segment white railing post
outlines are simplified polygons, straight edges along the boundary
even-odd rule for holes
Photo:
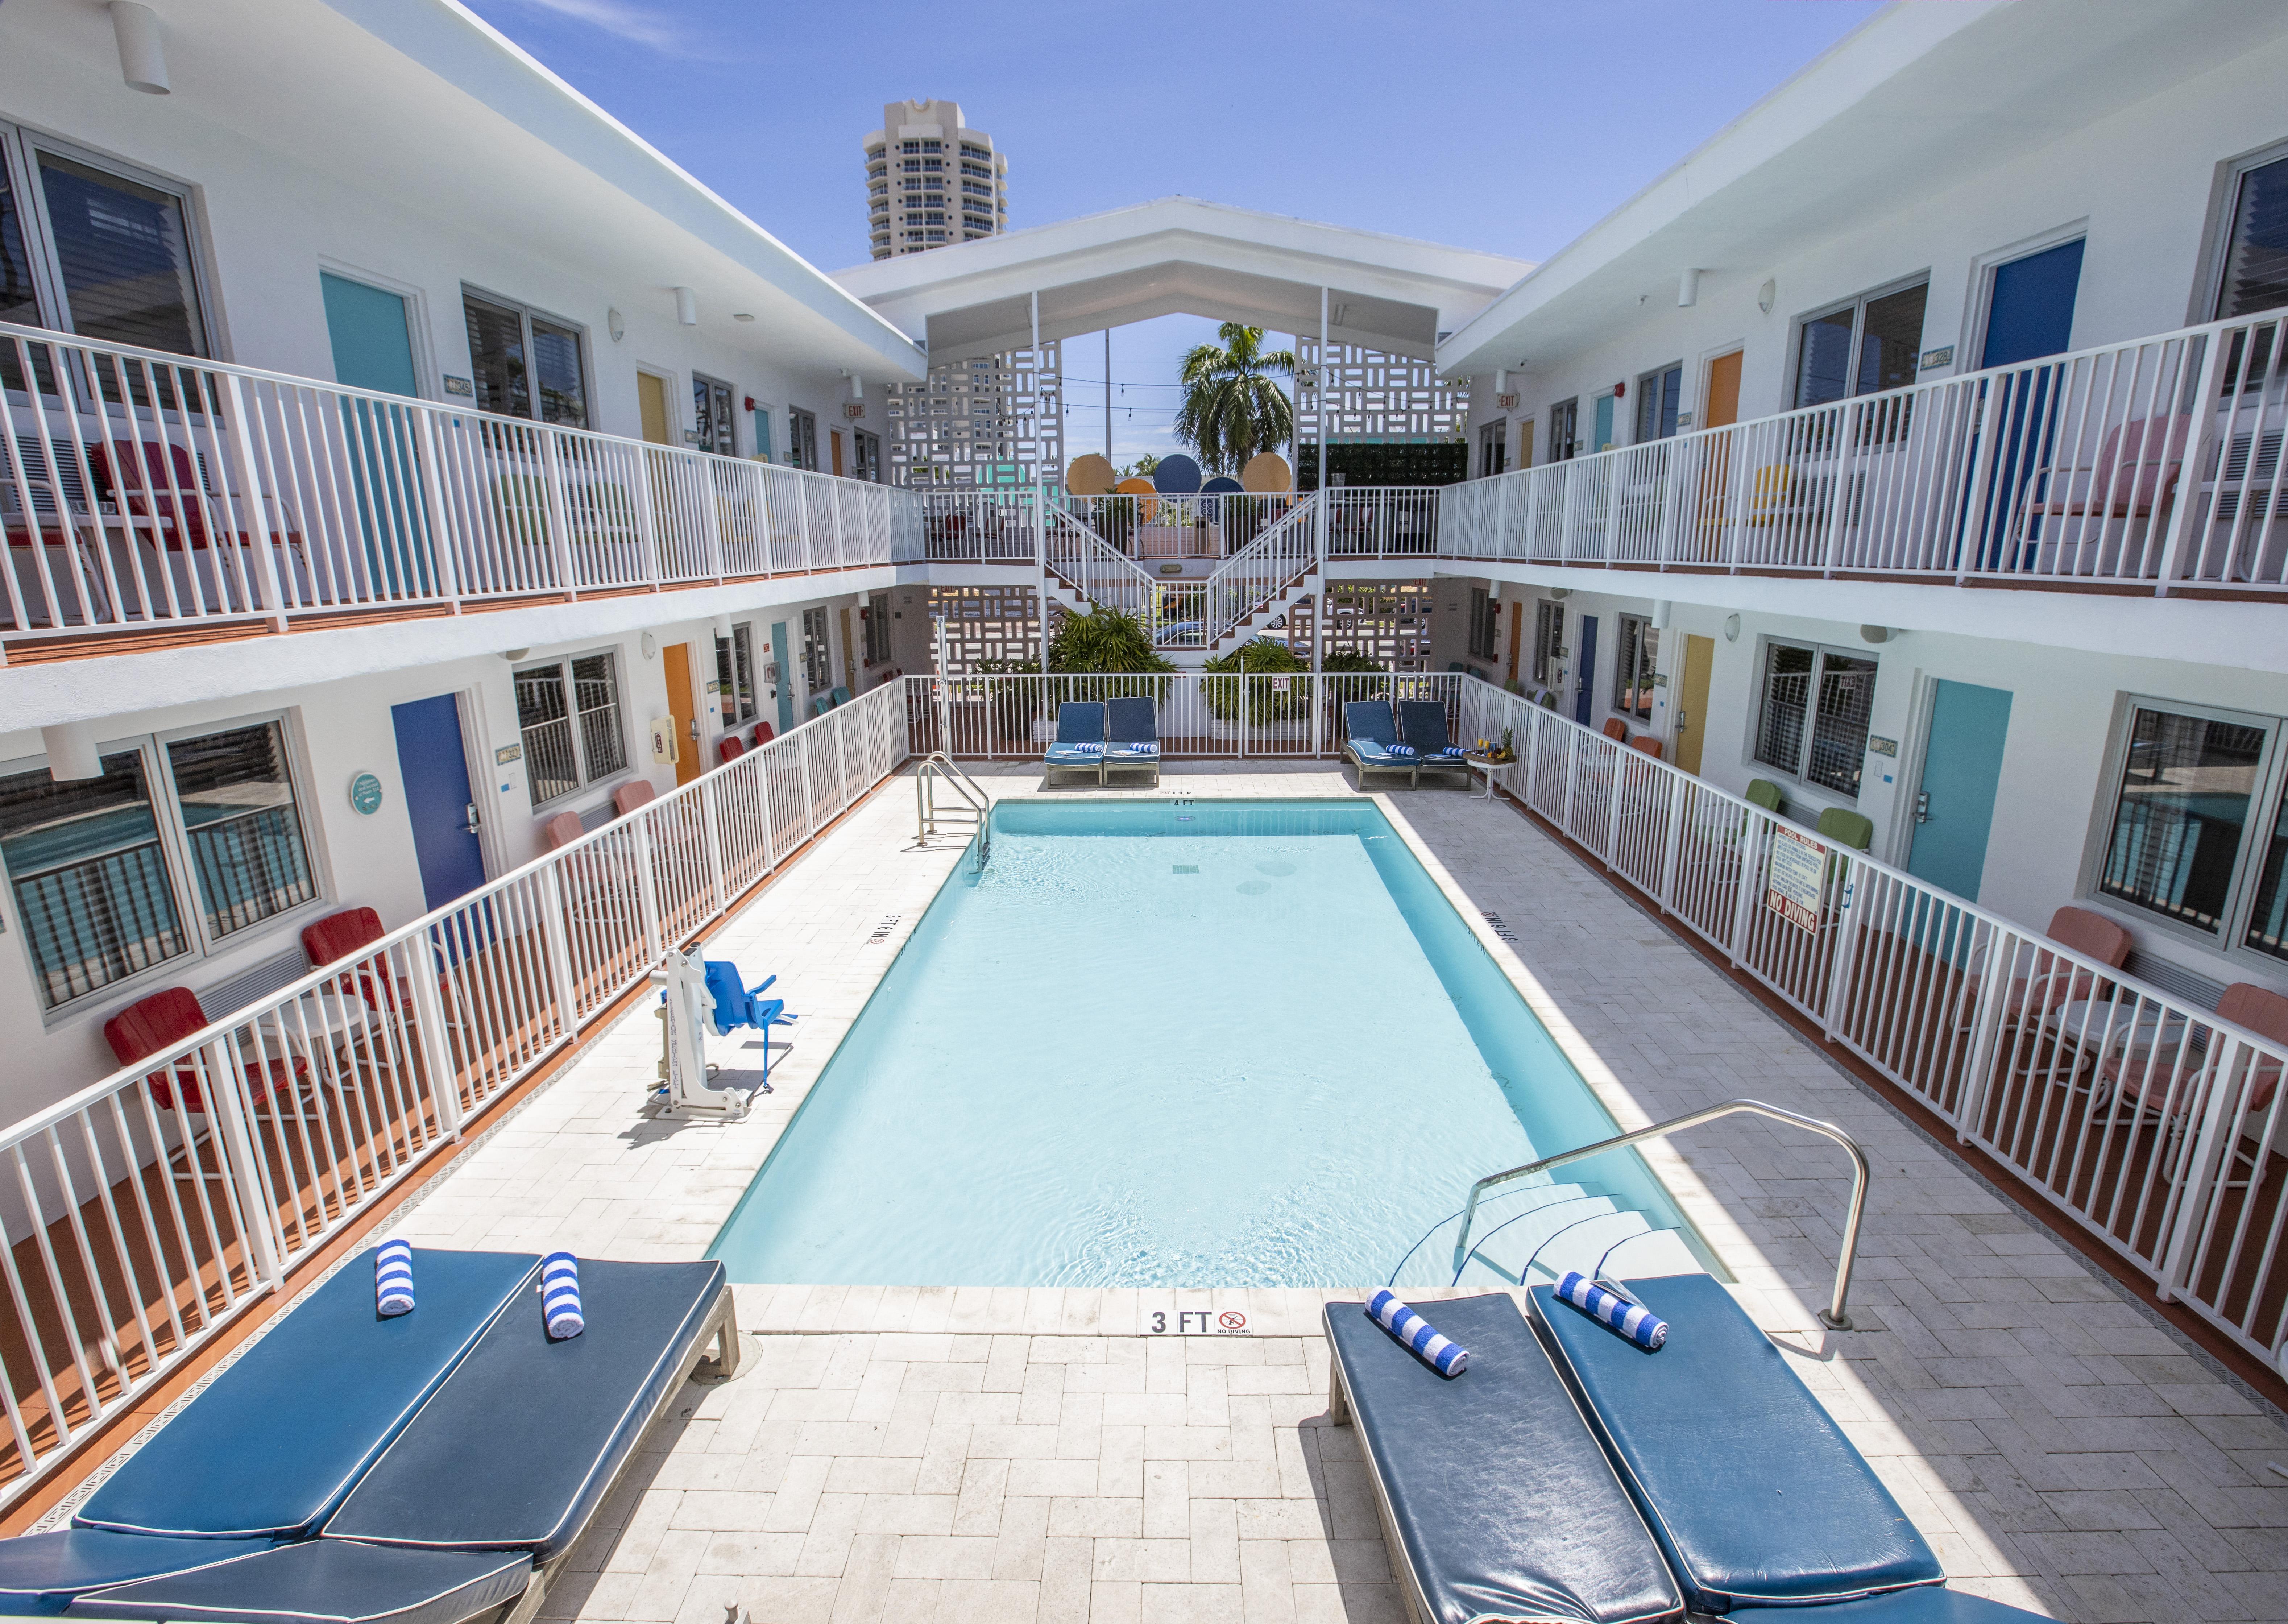
[[[1656,540],[1658,569],[1665,571],[1673,559],[1679,530],[1679,490],[1680,469],[1687,459],[1680,452],[1688,443],[1697,452],[1705,443],[1701,440],[1680,441],[1672,438],[1662,442],[1664,466],[1661,516]]]
[[[577,983],[573,967],[568,924],[571,904],[563,880],[564,863],[547,864],[542,899],[544,943],[548,959],[552,997],[560,1012],[560,1027],[568,1037],[577,1031],[580,1019]]]
[[[1850,505],[1850,482],[1857,438],[1863,414],[1863,402],[1854,400],[1841,415],[1841,432],[1836,448],[1831,496],[1831,509],[1822,548],[1822,577],[1831,578],[1838,567],[1838,558]]]
[[[250,1254],[250,1265],[262,1285],[275,1288],[283,1279],[283,1266],[274,1230],[275,1212],[267,1190],[268,1179],[251,1141],[243,1105],[245,1079],[233,1040],[226,1036],[209,1044],[203,1092],[226,1159],[229,1183],[237,1197],[237,1218]]]
[[[2239,1038],[2213,1030],[2210,1055],[2200,1067],[2208,1083],[2197,1137],[2189,1150],[2180,1144],[2176,1173],[2163,1175],[2175,1185],[2165,1219],[2169,1230],[2165,1246],[2159,1249],[2156,1294],[2164,1304],[2176,1299],[2190,1282],[2191,1255],[2217,1215],[2215,1198],[2228,1171],[2243,1112],[2244,1093],[2236,1079],[2253,1070],[2253,1058]],[[2252,1179],[2262,1177],[2260,1166]],[[2160,1135],[2165,1145],[2167,1128]]]
[[[460,1101],[458,1078],[447,1037],[448,1030],[433,943],[425,934],[410,938],[405,944],[408,976],[412,988],[417,1040],[430,1082],[430,1095],[437,1113],[441,1131],[449,1139],[459,1138],[465,1118]]]
[[[1971,1013],[1972,1049],[1965,1073],[1963,1091],[1956,1107],[1955,1120],[1957,1142],[1968,1142],[1982,1114],[1984,1100],[1990,1085],[2004,1013],[2002,991],[2019,950],[2015,933],[1991,927]]]
[[[1752,912],[1760,888],[1753,882],[1758,870],[1759,851],[1772,820],[1760,811],[1746,810],[1738,841],[1740,862],[1728,948],[1731,967],[1736,970],[1743,965]]]
[[[1687,795],[1687,776],[1680,769],[1672,775],[1670,813],[1663,857],[1657,901],[1664,912],[1672,912],[1675,879],[1680,849],[1680,834]]]
[[[637,871],[638,892],[648,965],[659,964],[666,949],[664,924],[660,906],[652,857],[653,847],[648,817],[640,814],[631,819],[633,858]]]
[[[2006,380],[1997,375],[1978,385],[1974,413],[1976,450],[1957,546],[1955,577],[1959,586],[1969,575],[1984,570],[1983,553],[1987,544],[1986,511],[2004,430],[1997,406]],[[2006,536],[1997,539],[1998,545],[2006,545]]]
[[[2186,550],[2197,514],[2210,510],[2199,493],[2211,446],[2216,443],[2217,402],[2225,356],[2230,348],[2226,330],[2219,326],[2208,331],[2193,396],[2193,422],[2188,428],[2171,518],[2159,569],[2157,595],[2167,596],[2174,582],[2184,577]],[[2252,438],[2249,464],[2252,470],[2257,464],[2258,442]],[[2220,457],[2219,465],[2220,486],[2224,467]],[[2149,421],[2146,432],[2149,436],[2155,432]],[[2165,459],[2166,437],[2160,455]],[[2174,426],[2164,419],[2171,434]],[[2140,455],[2152,458],[2149,449]],[[2280,335],[2288,339],[2288,329]]]
[[[271,542],[269,513],[254,448],[251,411],[245,381],[237,373],[222,373],[230,403],[230,418],[225,434],[240,492],[238,504],[255,555],[257,571],[273,630],[282,633],[289,627],[285,597]],[[226,525],[229,498],[223,500]]]
[[[458,561],[444,495],[445,473],[434,412],[426,407],[408,407],[417,423],[424,510],[429,530],[428,549],[439,591],[457,616],[462,610]]]
[[[708,553],[708,572],[719,585],[726,576],[720,508],[721,497],[717,488],[712,464],[706,453],[696,453],[692,465],[699,483]]]
[[[1835,956],[1831,967],[1825,993],[1824,1037],[1833,1042],[1842,1029],[1845,1010],[1855,983],[1855,955],[1863,908],[1857,905],[1865,878],[1859,872],[1856,860],[1835,851],[1842,869],[1838,881],[1840,915],[1836,934]]]
[[[536,426],[533,431],[539,438],[543,457],[552,550],[560,577],[559,585],[569,601],[577,601],[579,581],[570,537],[568,498],[558,436],[544,427]]]
[[[697,798],[703,831],[713,902],[713,916],[719,918],[727,912],[726,866],[722,847],[719,811],[713,774],[702,775],[698,782]]]
[[[632,495],[646,584],[657,588],[665,578],[658,523],[659,508],[650,450],[640,445],[633,453],[636,477]]]

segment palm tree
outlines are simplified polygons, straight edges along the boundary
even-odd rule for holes
[[[1173,428],[1177,437],[1195,449],[1209,474],[1233,474],[1258,453],[1286,445],[1293,432],[1292,404],[1275,379],[1294,375],[1299,363],[1292,350],[1262,351],[1263,329],[1227,321],[1218,329],[1223,346],[1201,344],[1185,354],[1180,377],[1185,394]]]

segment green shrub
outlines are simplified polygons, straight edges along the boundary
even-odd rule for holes
[[[1048,668],[1052,673],[1164,673],[1175,669],[1154,647],[1151,634],[1139,617],[1100,607],[1089,615],[1069,615],[1048,646]]]

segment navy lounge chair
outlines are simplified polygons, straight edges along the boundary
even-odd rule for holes
[[[1417,781],[1418,760],[1390,754],[1390,747],[1398,742],[1392,705],[1385,701],[1352,701],[1343,705],[1345,741],[1343,755],[1357,768],[1361,789],[1364,789],[1367,772],[1376,770],[1405,772],[1411,784]]]
[[[711,1348],[723,1374],[735,1373],[740,1345],[722,1265],[582,1262],[585,1333],[552,1343],[542,1326],[534,1255],[416,1251],[418,1308],[386,1321],[374,1316],[371,1269],[356,1261],[298,1307],[123,1466],[83,1508],[73,1531],[0,1541],[0,1613],[68,1612],[71,1616],[454,1624],[514,1601],[520,1619],[536,1612],[552,1573],[631,1459],[644,1431]]]
[[[1154,787],[1159,784],[1160,748],[1156,725],[1156,703],[1150,696],[1111,699],[1108,705],[1107,743],[1102,764],[1107,774],[1113,769],[1149,771]]]
[[[1463,759],[1441,753],[1451,744],[1447,727],[1445,705],[1440,701],[1399,701],[1396,707],[1401,740],[1417,751],[1421,769],[1460,774],[1466,786],[1470,769]]]
[[[1094,773],[1100,785],[1104,782],[1104,760],[1106,729],[1106,705],[1101,702],[1065,702],[1059,705],[1056,738],[1045,751],[1045,780],[1053,784],[1057,771],[1084,770]]]
[[[1424,1305],[1437,1327],[1471,1350],[1471,1365],[1461,1378],[1442,1378],[1366,1316],[1358,1302],[1330,1302],[1323,1312],[1332,1357],[1330,1415],[1355,1417],[1394,1562],[1421,1624],[1464,1624],[1481,1618],[1580,1620],[1589,1624],[1680,1619],[1684,1603],[1642,1521],[1511,1298],[1493,1294]]]

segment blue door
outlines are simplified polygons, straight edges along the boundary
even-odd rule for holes
[[[1613,443],[1615,397],[1609,394],[1598,397],[1595,401],[1592,443],[1590,449],[1592,452],[1602,450]]]
[[[1908,871],[1914,875],[1966,899],[1976,900],[1982,881],[2013,696],[2009,691],[1950,681],[1937,681],[1918,796]]]
[[[770,631],[771,657],[777,666],[778,679],[776,683],[777,731],[781,736],[790,730],[794,725],[791,675],[788,652],[789,637],[786,623],[773,623]]]
[[[475,810],[456,696],[448,695],[393,706],[392,714],[407,813],[414,837],[426,907],[432,911],[452,902],[481,885],[486,878],[480,840],[473,826]]]
[[[1593,696],[1596,673],[1597,617],[1585,615],[1579,620],[1578,644],[1574,669],[1577,684],[1574,720],[1582,726],[1590,726]]]
[[[2085,244],[2078,239],[1996,267],[1980,364],[1984,369],[2010,367],[2062,354],[2069,349]],[[2016,533],[2021,568],[2038,562],[2040,520],[2025,511],[2041,498],[2057,422],[2046,399],[2053,381],[2050,373],[2029,370],[1996,380],[1986,387],[2004,391],[2007,403],[2000,416],[2003,438],[1997,449],[1997,466],[1985,511],[1990,543],[1984,550],[1988,567],[2001,566],[2007,537]]]

